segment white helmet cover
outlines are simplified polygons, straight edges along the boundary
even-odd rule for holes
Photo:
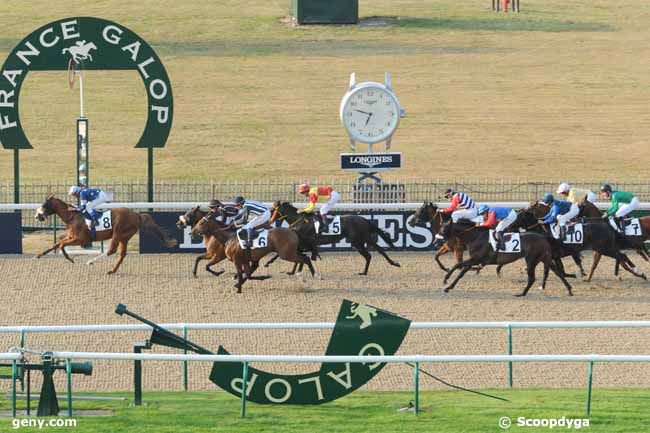
[[[78,186],[75,185],[71,187],[68,194],[71,195],[78,194],[81,190],[82,189]]]
[[[558,188],[557,191],[558,194],[563,193],[567,193],[570,191],[570,187],[568,183],[564,182],[566,183],[561,183]]]

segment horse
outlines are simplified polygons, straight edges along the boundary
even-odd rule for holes
[[[293,230],[282,228],[273,228],[268,231],[268,237],[266,246],[261,248],[249,249],[242,248],[231,225],[215,220],[208,215],[199,220],[191,232],[196,235],[204,235],[209,234],[223,244],[226,258],[234,264],[237,274],[237,282],[235,286],[237,293],[241,293],[242,286],[246,280],[260,280],[270,278],[270,276],[258,276],[254,277],[251,275],[257,267],[260,260],[271,252],[276,252],[285,261],[302,263],[307,265],[313,278],[315,272],[309,257],[299,251],[299,241],[298,236]]]
[[[447,241],[452,237],[456,237],[469,247],[470,258],[453,266],[445,276],[444,281],[445,285],[455,270],[460,269],[458,276],[447,286],[442,290],[446,293],[453,289],[458,282],[472,267],[477,265],[506,264],[524,258],[527,265],[528,282],[522,293],[515,296],[521,297],[525,296],[535,281],[535,271],[538,264],[543,263],[545,268],[543,285],[548,275],[547,269],[552,270],[565,285],[569,296],[573,296],[572,288],[553,261],[551,247],[546,237],[540,234],[529,232],[520,234],[521,245],[518,252],[508,253],[494,251],[489,242],[489,230],[479,228],[473,223],[469,221],[461,221],[457,223],[446,223],[441,229],[434,246]]]
[[[418,226],[424,227],[429,222],[431,232],[434,236],[438,232],[444,223],[449,222],[452,214],[440,212],[436,205],[430,202],[424,202],[422,206],[406,221],[411,227]],[[457,238],[450,239],[435,252],[434,259],[438,265],[443,271],[448,272],[449,268],[445,267],[440,260],[440,256],[444,255],[450,252],[454,253],[457,264],[463,261],[463,253],[466,248]]]
[[[308,237],[316,240],[317,245],[330,244],[336,243],[343,239],[348,240],[351,244],[365,259],[365,266],[363,271],[358,275],[367,275],[372,256],[367,248],[372,247],[387,260],[389,264],[396,267],[400,267],[399,263],[392,260],[386,253],[383,248],[378,245],[378,237],[380,237],[392,248],[396,248],[389,235],[366,219],[358,215],[343,215],[341,218],[341,229],[339,235],[318,235],[313,224],[312,218],[306,218],[308,223],[305,226],[303,237]],[[305,219],[306,215],[298,213],[298,210],[291,203],[284,201],[279,201],[274,203],[271,222],[286,220],[291,225],[296,224]]]
[[[206,248],[206,253],[199,255],[195,261],[192,274],[196,279],[199,262],[203,260],[209,260],[209,263],[205,266],[205,270],[215,276],[220,276],[224,271],[213,271],[211,267],[222,261],[225,257],[224,245],[213,237],[211,234],[208,233],[203,236],[203,242]],[[201,206],[197,206],[179,217],[177,224],[177,227],[182,230],[188,227],[193,228],[199,221],[211,212],[201,210]]]
[[[575,244],[575,249],[579,251],[591,248],[594,252],[594,259],[588,276],[585,281],[590,283],[596,267],[602,255],[613,258],[626,270],[639,278],[646,279],[646,276],[642,272],[637,272],[636,267],[625,253],[620,251],[626,247],[626,242],[610,225],[605,223],[601,218],[595,221],[590,221],[583,223],[584,238],[582,244]],[[534,201],[527,209],[530,212],[537,218],[543,218],[549,211],[549,206],[538,201]],[[552,238],[550,242],[558,244],[563,242]],[[570,249],[565,244],[560,247]]]
[[[116,273],[126,255],[129,240],[140,230],[149,231],[158,236],[167,247],[174,247],[177,243],[176,239],[171,239],[165,231],[155,223],[150,214],[138,213],[126,208],[116,208],[111,210],[112,228],[97,232],[95,240],[99,241],[111,239],[110,247],[106,252],[87,262],[89,266],[104,256],[110,256],[116,252],[119,244],[120,250],[120,256],[115,266],[108,274]],[[80,245],[86,245],[92,241],[90,231],[81,212],[51,194],[37,211],[36,217],[39,221],[43,221],[51,215],[56,214],[66,225],[66,237],[35,257],[39,258],[52,251],[60,249],[67,260],[74,263],[65,250],[65,246]]]

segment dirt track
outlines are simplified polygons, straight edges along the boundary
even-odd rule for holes
[[[194,255],[129,255],[118,275],[105,275],[115,259],[107,259],[89,268],[81,256],[73,266],[57,255],[34,261],[30,256],[1,257],[0,273],[3,277],[0,308],[0,320],[2,325],[135,323],[113,313],[116,303],[126,303],[130,309],[158,322],[231,322],[334,321],[342,298],[366,303],[392,311],[416,321],[593,320],[650,320],[650,283],[625,275],[622,282],[613,278],[613,262],[604,259],[592,284],[573,280],[575,297],[569,298],[560,282],[552,276],[544,293],[534,288],[526,299],[514,298],[526,282],[521,263],[505,267],[503,279],[497,279],[492,266],[478,275],[468,274],[455,290],[445,296],[440,292],[442,275],[427,254],[391,254],[403,264],[401,268],[389,267],[382,258],[374,258],[369,278],[355,275],[363,266],[359,255],[329,254],[320,264],[325,280],[301,280],[281,274],[289,265],[281,264],[270,269],[273,279],[247,284],[242,295],[235,295],[229,273],[232,267],[226,263],[227,274],[216,279],[201,270],[198,280],[190,276]],[[514,353],[605,353],[650,354],[650,329],[598,329],[594,330],[515,330]],[[192,331],[189,338],[214,349],[220,343],[234,353],[282,354],[323,354],[329,337],[329,331],[240,331],[234,332]],[[402,354],[480,354],[507,353],[505,330],[411,330],[400,350]],[[146,332],[116,333],[33,334],[27,337],[27,346],[43,349],[130,352],[133,343],[147,338]],[[515,364],[514,374],[516,386],[580,386],[586,382],[586,366],[573,364]],[[424,366],[452,382],[472,386],[505,386],[507,369],[505,365],[448,364]],[[123,390],[132,388],[131,363],[97,362],[94,377],[75,379],[75,389],[104,390]],[[597,386],[650,386],[649,366],[637,364],[596,365],[595,382]],[[180,389],[181,366],[159,363],[145,365],[145,389]],[[411,373],[406,366],[390,365],[369,385],[369,389],[408,389],[411,385]],[[208,365],[192,365],[190,369],[190,388],[211,390],[213,386],[207,379]],[[263,365],[263,369],[288,372],[308,371],[314,366]],[[3,334],[0,338],[0,350],[18,344],[18,336]],[[438,386],[423,379],[424,388]]]

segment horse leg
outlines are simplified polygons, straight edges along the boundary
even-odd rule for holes
[[[536,267],[539,262],[539,258],[534,259],[526,257],[527,269],[527,273],[528,279],[527,284],[522,293],[514,296],[519,297],[524,297],[528,292],[530,288],[534,283],[535,279],[535,273]],[[547,266],[545,263],[545,275],[547,272]]]
[[[444,288],[443,287],[443,292],[446,293],[453,289],[458,282],[472,267],[472,265],[462,265],[463,268],[458,275],[452,282],[452,283]]]
[[[315,270],[312,264],[311,259],[306,255],[302,254],[299,256],[301,260],[301,265],[305,263],[310,271],[312,278],[316,277],[315,276]]]
[[[287,272],[287,275],[295,275],[296,272],[298,267],[298,263],[297,262],[293,264],[293,267],[291,271]],[[278,256],[279,258],[279,255]]]
[[[562,260],[560,257],[557,257],[553,259],[553,262],[558,270],[563,274],[565,278],[576,278],[578,277],[574,274],[567,274]]]
[[[637,270],[637,268],[627,255],[619,251],[617,254],[617,260],[620,260],[621,266],[629,272],[635,276],[647,280],[647,278],[644,273]]]
[[[125,257],[127,252],[127,248],[128,240],[122,240],[120,241],[119,242],[120,252],[120,256],[115,266],[112,270],[108,272],[109,276],[111,274],[115,274],[119,268]]]
[[[264,267],[268,267],[279,258],[279,254],[277,252],[274,257],[273,257],[264,264]]]
[[[205,270],[216,277],[217,277],[224,273],[226,269],[219,271],[214,271],[210,268],[216,264],[222,261],[225,257],[225,255],[220,256],[216,255],[215,256],[211,258],[207,265],[205,266]],[[198,264],[198,259],[197,262]]]
[[[236,290],[237,288],[237,292],[239,295],[242,291],[242,287],[245,280],[246,280],[243,275],[243,266],[240,264],[235,263],[235,265],[237,273],[236,275],[237,279],[237,283],[235,285]]]
[[[561,272],[552,262],[548,264],[548,267],[558,276],[565,286],[568,292],[568,296],[573,296],[572,289],[571,285],[568,282],[565,277],[563,272]]]
[[[363,245],[359,246],[355,246],[355,247],[358,251],[364,258],[366,262],[365,263],[364,271],[358,274],[359,275],[367,275],[370,263],[372,257],[371,255],[365,247],[366,246]]]
[[[539,290],[545,290],[545,288],[547,281],[549,275],[550,267],[545,264],[544,263],[544,268],[542,284],[539,288]],[[563,273],[565,272],[563,271],[562,271]]]
[[[579,252],[576,252],[571,255],[575,263],[579,268],[581,276],[583,278],[586,274],[583,267],[582,262],[582,258]]]
[[[434,259],[442,271],[447,272],[449,271],[449,269],[443,265],[443,264],[440,260],[440,256],[446,254],[450,251],[449,248],[448,244],[445,243],[442,248],[439,249],[434,256]],[[458,259],[458,255],[457,251],[454,251],[455,254]]]
[[[499,264],[496,269],[496,274],[500,279],[501,277],[501,271],[504,265],[505,264]]]
[[[590,282],[592,278],[596,268],[597,267],[602,255],[600,252],[594,251],[593,256],[593,260],[591,268],[588,276],[586,280],[584,281],[589,282]]]
[[[208,258],[210,255],[209,253],[205,253],[200,255],[196,258],[192,274],[196,279],[197,277],[197,271],[200,260],[201,261]],[[208,264],[207,266],[206,264],[206,268],[209,272],[213,272],[207,268],[213,264]]]
[[[383,248],[379,246],[376,242],[372,241],[371,242],[373,243],[369,244],[374,247],[377,252],[381,255],[387,260],[389,264],[395,267],[401,267],[401,265],[397,262],[393,261],[386,253]]]

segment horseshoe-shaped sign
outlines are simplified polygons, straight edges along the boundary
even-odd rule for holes
[[[282,375],[252,368],[248,369],[246,392],[247,400],[261,404],[319,404],[335,400],[354,391],[368,382],[384,367],[386,363],[324,363],[319,370],[312,373],[297,375]],[[387,311],[366,305],[343,300],[334,329],[327,348],[326,355],[394,355],[400,346],[410,327],[410,321]],[[243,385],[243,364],[239,362],[225,363],[215,361],[209,379],[221,388],[236,396],[241,397]],[[125,306],[119,305],[116,311],[119,314],[127,314],[155,328],[151,338],[152,343],[206,354],[211,352],[162,328],[155,324],[127,310]],[[231,354],[220,345],[217,354]]]
[[[76,67],[88,70],[137,70],[144,84],[148,98],[148,114],[144,132],[135,147],[142,148],[164,148],[171,129],[173,114],[173,101],[171,84],[163,64],[150,45],[135,33],[123,26],[114,22],[94,17],[77,17],[64,19],[50,23],[31,33],[12,50],[0,71],[0,142],[5,149],[28,149],[32,147],[23,130],[19,115],[19,98],[22,85],[29,71],[67,71],[73,61]]]

